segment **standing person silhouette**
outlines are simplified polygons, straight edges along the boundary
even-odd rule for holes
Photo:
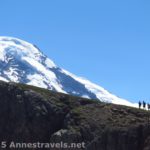
[[[147,106],[148,104],[148,110],[150,110],[150,104],[148,102]]]
[[[146,107],[146,104],[144,100],[143,102],[143,109],[147,108]]]
[[[141,101],[139,101],[139,108],[140,110],[142,103],[141,105]]]

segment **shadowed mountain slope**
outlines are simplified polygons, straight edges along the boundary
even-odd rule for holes
[[[112,94],[100,86],[97,85],[93,83],[86,79],[77,76],[59,67],[50,59],[45,55],[43,54],[41,50],[34,45],[22,40],[16,38],[8,37],[0,37],[0,80],[13,82],[22,83],[35,86],[40,87],[59,92],[77,96],[84,97],[91,99],[99,99],[100,101],[131,106],[137,106],[137,104],[134,104],[124,99],[118,97]]]

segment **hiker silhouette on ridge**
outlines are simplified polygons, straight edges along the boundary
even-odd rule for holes
[[[143,108],[145,109],[146,108],[146,104],[144,100],[143,102]]]
[[[148,104],[148,110],[150,110],[150,104],[148,102],[147,106]]]
[[[142,103],[141,105],[141,101],[139,101],[139,108],[140,110]]]

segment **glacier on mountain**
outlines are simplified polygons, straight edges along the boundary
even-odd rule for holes
[[[14,82],[27,84],[49,89],[55,91],[87,98],[98,99],[102,101],[118,104],[132,106],[137,107],[137,104],[134,104],[124,99],[122,99],[108,92],[108,91],[101,87],[91,82],[86,79],[79,77],[59,67],[51,60],[45,55],[34,45],[19,39],[10,37],[0,37],[0,80],[6,81],[8,82],[10,81]]]

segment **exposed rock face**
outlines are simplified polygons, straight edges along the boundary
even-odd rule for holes
[[[53,92],[35,87],[12,83],[0,82],[0,141],[7,141],[7,143],[11,143],[11,141],[18,142],[46,142],[53,142],[57,143],[61,142],[68,143],[80,143],[85,142],[86,150],[150,150],[150,127],[148,124],[148,119],[149,113],[146,111],[128,107],[110,104],[102,103],[85,99],[80,98],[58,93]],[[69,150],[72,148],[67,148]]]

